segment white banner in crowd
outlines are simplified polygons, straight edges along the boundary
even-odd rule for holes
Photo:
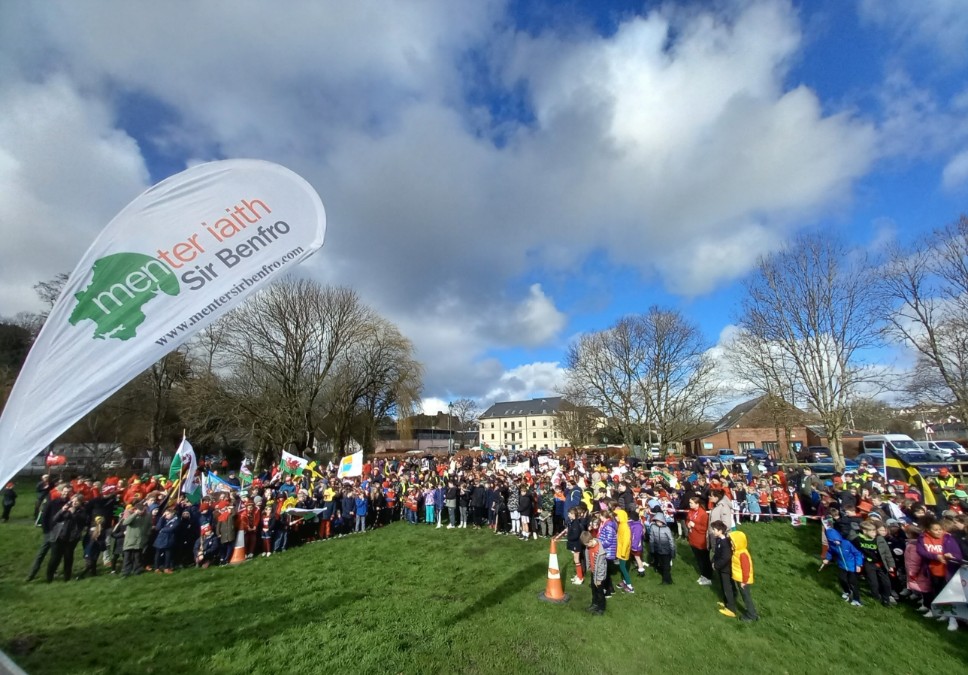
[[[341,459],[338,471],[338,478],[362,476],[363,470],[363,455],[362,450],[358,452],[344,457]]]
[[[304,179],[282,166],[258,160],[228,160],[198,165],[156,184],[124,208],[106,227],[78,263],[26,359],[0,419],[0,485],[7,481],[76,421],[141,372],[280,275],[285,274],[323,245],[326,215],[318,194]]]

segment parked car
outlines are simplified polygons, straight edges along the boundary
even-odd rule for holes
[[[822,469],[826,469],[829,465],[831,472],[833,469],[833,459],[829,454],[825,455],[815,455],[816,459],[810,463],[817,465]],[[845,471],[856,471],[859,467],[859,463],[853,459],[845,459]]]
[[[854,458],[858,465],[863,464],[866,460],[866,464],[879,470],[883,470],[883,455],[878,453],[861,453]]]
[[[947,440],[940,440],[938,441],[917,441],[917,445],[924,450],[930,460],[944,462],[960,460],[968,460],[968,452],[958,442]]]
[[[764,449],[760,448],[754,448],[746,452],[747,456],[759,462],[764,462],[769,459],[769,455]]]
[[[865,453],[881,454],[886,447],[908,462],[913,463],[921,463],[930,461],[928,456],[921,447],[908,436],[901,434],[884,434],[880,435],[865,435],[862,442]]]

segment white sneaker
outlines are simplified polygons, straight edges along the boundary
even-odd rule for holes
[[[437,524],[436,527],[436,529],[441,529],[442,525],[441,524]]]
[[[936,618],[934,614],[929,610],[929,611],[924,614],[923,613],[924,618],[929,619]]]
[[[712,585],[712,581],[710,579],[703,577],[701,577],[698,581],[699,585],[704,586],[708,586]]]
[[[939,621],[944,621],[951,617],[939,616],[938,616],[935,618]]]
[[[850,597],[851,596],[847,593],[842,593],[841,598],[846,601],[848,601]]]
[[[918,612],[922,613],[926,613],[930,611],[929,607],[922,605],[915,610]]]
[[[954,631],[958,630],[958,625],[956,617],[950,617],[948,620],[947,630]]]
[[[455,526],[454,526],[450,524],[449,524],[446,529],[454,529]]]

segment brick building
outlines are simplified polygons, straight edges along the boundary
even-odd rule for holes
[[[683,439],[685,453],[691,455],[711,455],[722,449],[729,449],[737,453],[742,453],[755,448],[760,448],[782,458],[786,455],[787,444],[794,454],[811,444],[807,425],[814,426],[818,423],[815,417],[776,397],[761,396],[736,406],[714,424],[712,430]],[[789,439],[785,436],[789,427]]]

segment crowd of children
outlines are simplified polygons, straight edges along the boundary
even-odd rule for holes
[[[162,479],[152,478],[95,482],[80,478],[54,486],[43,480],[38,486],[37,522],[45,534],[27,581],[36,577],[47,555],[46,579],[51,582],[62,565],[65,580],[73,578],[73,551],[80,542],[85,564],[77,578],[97,574],[99,562],[114,574],[171,573],[180,568],[227,564],[242,546],[245,557],[272,556],[302,543],[360,533],[400,520],[440,528],[489,528],[496,535],[515,536],[525,541],[567,532],[567,548],[575,565],[574,585],[590,581],[593,613],[605,611],[605,600],[617,591],[634,594],[632,573],[643,577],[651,566],[663,584],[671,584],[678,540],[685,539],[692,550],[701,585],[718,585],[722,596],[720,614],[749,621],[759,619],[752,597],[753,563],[747,535],[736,529],[737,522],[776,518],[796,524],[807,515],[824,518],[828,561],[837,563],[845,601],[860,604],[859,578],[866,577],[872,598],[889,607],[903,598],[915,599],[931,618],[930,603],[967,555],[961,488],[953,484],[943,517],[936,522],[910,486],[889,482],[870,468],[821,480],[805,468],[788,475],[779,465],[716,467],[696,463],[658,464],[607,462],[601,457],[574,456],[563,460],[530,452],[513,458],[493,456],[387,459],[367,462],[360,477],[340,478],[335,466],[298,475],[265,475],[243,485],[233,472],[218,483],[228,487],[192,503],[182,494],[167,494]],[[736,595],[745,609],[740,616]]]

